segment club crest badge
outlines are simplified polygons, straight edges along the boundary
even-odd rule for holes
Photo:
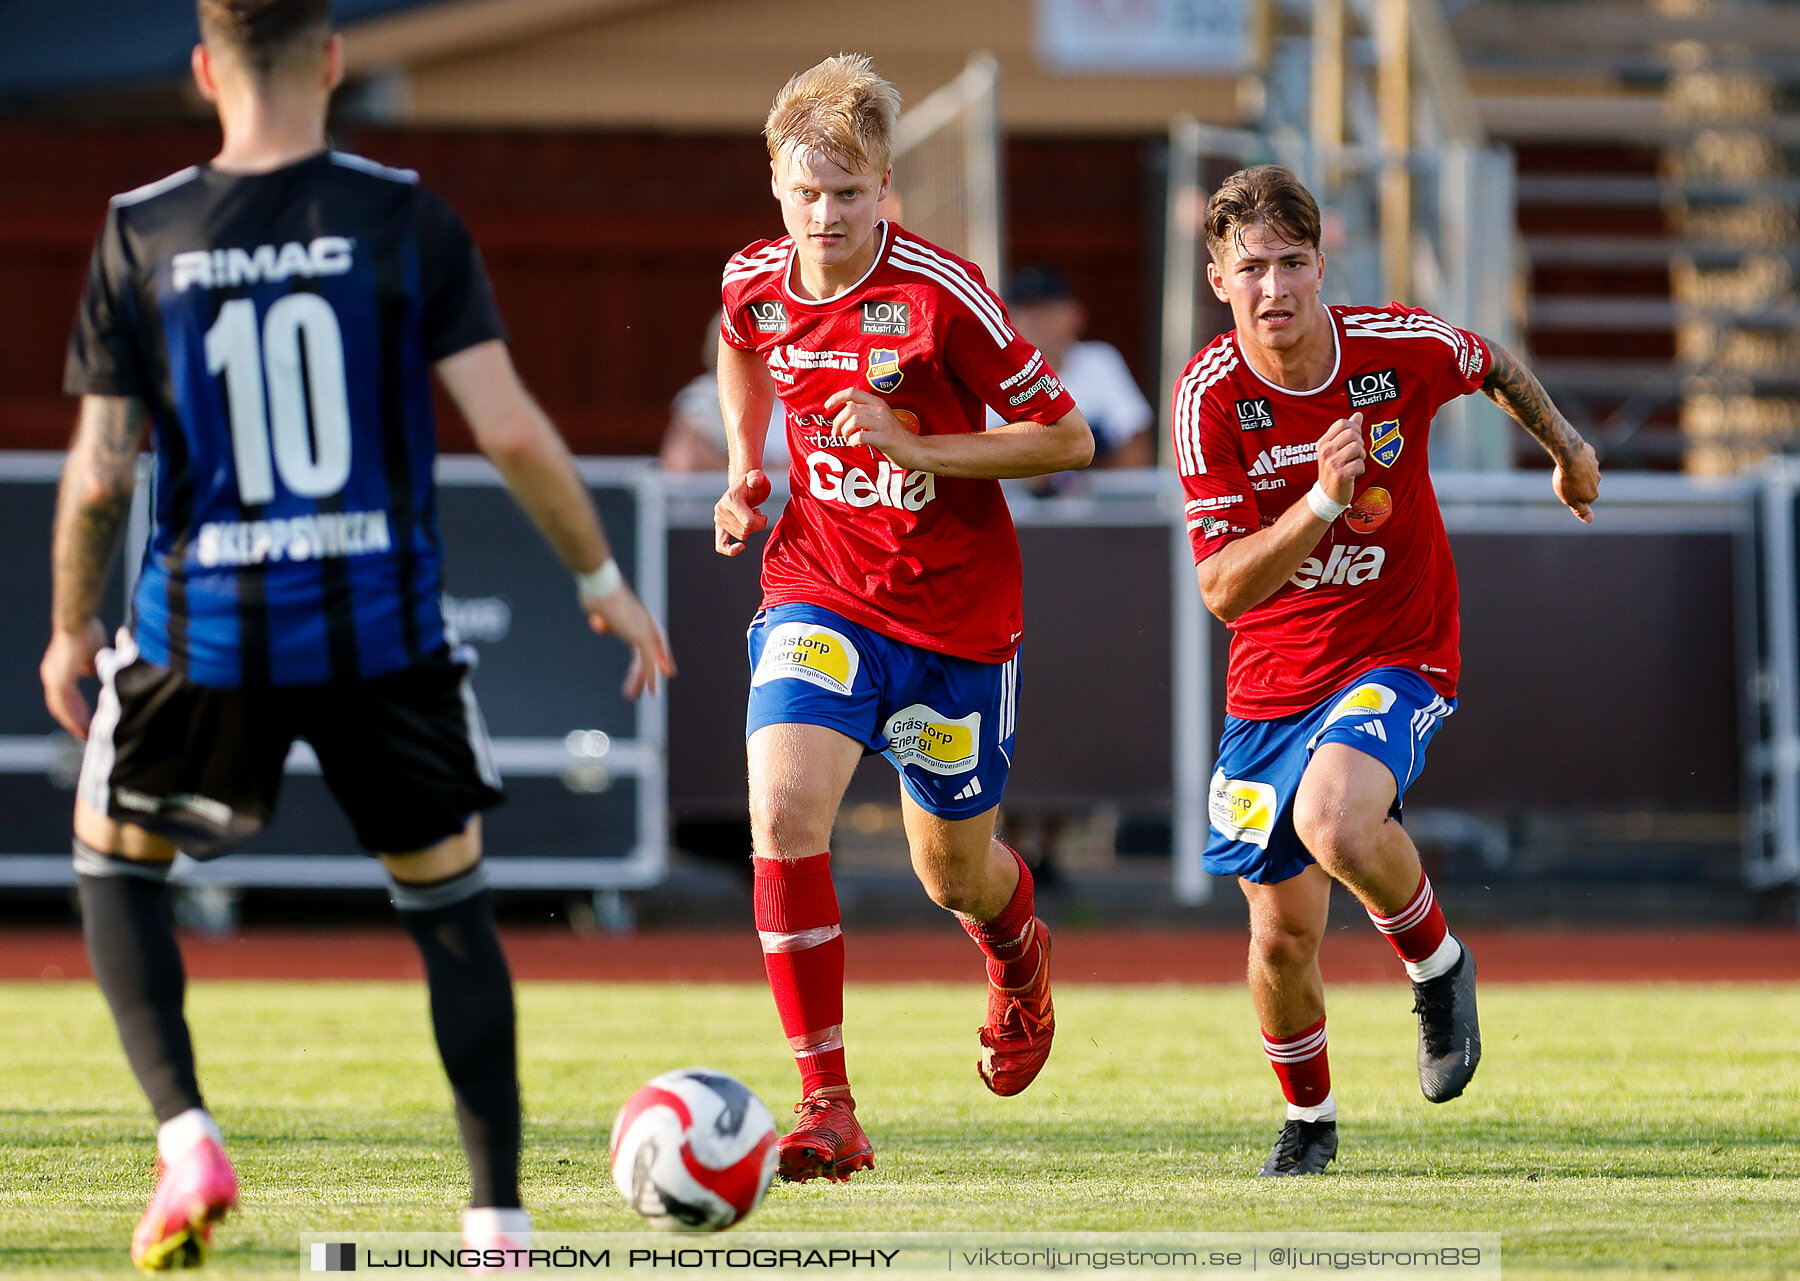
[[[1372,457],[1384,467],[1392,467],[1402,451],[1404,441],[1400,428],[1400,423],[1397,419],[1374,424],[1370,428],[1370,452]]]
[[[868,352],[866,377],[869,384],[875,391],[888,395],[899,387],[903,379],[903,373],[900,368],[900,357],[897,349],[873,348]]]

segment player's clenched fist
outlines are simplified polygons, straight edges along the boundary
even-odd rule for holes
[[[1572,457],[1558,463],[1553,478],[1553,490],[1561,501],[1584,523],[1592,523],[1591,504],[1597,499],[1600,477],[1596,453],[1591,445],[1583,441]]]
[[[824,402],[827,411],[836,411],[832,423],[833,433],[852,446],[866,446],[876,449],[893,463],[903,468],[914,469],[920,460],[917,455],[918,436],[900,422],[884,399],[860,388],[846,388],[835,393]]]
[[[1318,471],[1319,486],[1333,502],[1348,505],[1352,500],[1355,479],[1366,470],[1367,451],[1362,438],[1363,414],[1358,413],[1335,421],[1317,443]]]
[[[734,556],[740,554],[749,535],[766,528],[769,518],[758,509],[770,496],[772,486],[770,480],[762,470],[753,468],[733,483],[715,504],[715,550],[721,555]]]

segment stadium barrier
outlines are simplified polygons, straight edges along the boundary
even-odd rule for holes
[[[1747,884],[1756,890],[1800,882],[1800,549],[1800,459],[1779,455],[1765,463],[1756,493],[1754,564],[1744,566],[1741,598],[1747,603],[1739,622],[1746,668],[1744,805],[1752,820],[1747,826],[1745,871]]]
[[[509,802],[483,817],[491,878],[498,888],[644,889],[664,879],[667,855],[666,694],[628,703],[620,691],[628,659],[623,646],[593,636],[575,605],[573,585],[484,459],[454,455],[439,462],[439,518],[446,546],[445,615],[480,657],[476,682],[496,764],[507,782]],[[0,634],[0,793],[15,819],[0,838],[0,884],[71,884],[68,817],[80,746],[48,719],[35,673],[49,611],[49,539],[60,455],[0,455],[0,522],[16,550],[2,572],[18,625]],[[384,884],[380,864],[359,855],[351,830],[327,795],[312,749],[298,742],[289,757],[278,817],[240,852],[207,864],[179,858],[173,875],[183,882],[234,887],[352,887]],[[659,472],[647,461],[586,459],[579,464],[611,535],[616,558],[656,615],[666,613],[665,537]],[[147,532],[149,486],[140,481],[128,544],[141,549]],[[121,617],[128,572],[116,572],[103,609],[109,625]],[[139,556],[128,551],[123,564],[134,569]]]
[[[1595,525],[1580,525],[1552,496],[1546,473],[1442,473],[1434,479],[1461,574],[1464,664],[1459,712],[1433,743],[1431,766],[1410,798],[1408,825],[1499,864],[1512,855],[1523,816],[1731,814],[1743,812],[1747,674],[1755,662],[1743,645],[1757,615],[1752,482],[1700,483],[1678,476],[1609,476]],[[1046,809],[1074,814],[1101,803],[1168,821],[1176,898],[1203,902],[1213,885],[1199,864],[1207,830],[1206,791],[1223,705],[1227,631],[1200,605],[1174,476],[1165,472],[1090,472],[1085,493],[1042,500],[1008,487],[1025,559],[1025,633],[1019,740],[1006,798],[1008,814]],[[743,814],[741,723],[745,657],[736,624],[756,608],[755,573],[711,553],[712,476],[667,477],[673,638],[683,670],[671,693],[672,808],[683,815],[723,818]],[[859,772],[847,801],[894,801],[892,774],[879,762]]]
[[[1800,469],[1723,483],[1653,475],[1609,476],[1593,527],[1576,523],[1552,497],[1545,473],[1444,473],[1434,478],[1461,573],[1464,652],[1461,705],[1410,800],[1408,825],[1474,844],[1484,859],[1505,860],[1518,814],[1743,814],[1746,880],[1760,886],[1797,878],[1800,852],[1800,633],[1794,524],[1800,519]],[[587,634],[563,573],[481,460],[456,457],[441,464],[449,614],[482,655],[477,685],[513,799],[486,822],[494,879],[502,887],[611,891],[649,887],[665,874],[669,817],[743,821],[743,630],[758,602],[754,557],[723,559],[711,551],[716,476],[664,476],[648,463],[586,460],[581,464],[639,592],[667,619],[681,672],[666,696],[629,706],[619,694],[624,652]],[[1103,803],[1168,824],[1174,896],[1197,903],[1212,887],[1201,866],[1211,754],[1222,709],[1226,633],[1198,600],[1174,476],[1150,472],[1093,472],[1083,493],[1045,500],[1009,489],[1026,564],[1026,638],[1019,743],[1007,809],[1079,813]],[[48,613],[48,548],[58,455],[0,458],[0,521],[15,548],[0,577],[20,624],[0,633],[0,799],[14,819],[0,835],[0,885],[68,884],[67,816],[79,751],[47,718],[35,672]],[[242,854],[179,869],[183,878],[240,886],[378,885],[379,867],[358,857],[304,747],[292,755],[281,817]],[[854,780],[848,802],[895,801],[892,772],[875,760]],[[105,612],[119,617],[122,584],[115,584]]]

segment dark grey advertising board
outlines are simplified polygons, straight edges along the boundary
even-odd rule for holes
[[[633,703],[621,694],[630,656],[618,641],[593,634],[579,610],[571,578],[483,461],[447,458],[440,469],[439,518],[446,545],[445,615],[480,658],[474,685],[508,794],[507,802],[484,817],[484,839],[496,884],[609,888],[652,884],[661,877],[666,855],[662,698]],[[0,570],[16,625],[0,630],[0,801],[23,819],[0,830],[0,879],[64,879],[35,859],[28,878],[17,856],[56,856],[65,868],[77,749],[45,712],[35,673],[47,627],[49,542],[57,460],[42,456],[11,460],[10,478],[0,477],[0,524],[17,552]],[[290,759],[276,820],[238,852],[189,875],[246,884],[372,883],[379,876],[374,862],[360,858],[350,829],[332,802],[303,745]],[[583,463],[621,568],[660,614],[664,595],[660,497],[653,471],[642,463]],[[122,592],[115,587],[108,604],[109,623],[122,614]]]
[[[1432,746],[1432,765],[1408,800],[1417,808],[1499,814],[1590,811],[1715,812],[1739,810],[1760,741],[1747,691],[1770,660],[1795,651],[1793,609],[1759,611],[1752,518],[1751,486],[1708,490],[1673,477],[1611,478],[1595,527],[1578,527],[1550,498],[1542,476],[1445,477],[1439,487],[1462,579],[1463,705]],[[746,817],[742,721],[748,678],[743,633],[758,602],[758,541],[730,561],[713,552],[707,478],[662,478],[648,463],[583,462],[623,565],[669,627],[681,671],[667,698],[629,705],[620,694],[624,649],[587,631],[567,576],[481,461],[446,460],[440,512],[448,548],[446,610],[481,656],[476,684],[511,798],[486,824],[500,884],[616,888],[649,885],[663,875],[668,817],[739,822]],[[1072,812],[1110,803],[1129,813],[1172,815],[1179,854],[1205,832],[1202,787],[1223,706],[1226,630],[1197,611],[1166,477],[1097,482],[1094,496],[1015,507],[1025,561],[1026,636],[1019,748],[1006,803],[1017,808]],[[0,882],[67,881],[67,827],[77,753],[44,712],[36,672],[48,620],[48,543],[58,458],[25,455],[0,468],[0,525],[15,552],[0,568],[13,625],[0,630],[0,802],[13,820],[0,831]],[[280,818],[241,855],[209,866],[202,875],[263,884],[374,883],[376,865],[354,856],[349,834],[301,751],[292,762]],[[893,771],[876,758],[857,773],[850,802],[893,800]],[[1793,494],[1786,498],[1787,600],[1793,602]],[[1764,635],[1778,617],[1789,617],[1783,646]]]
[[[1680,486],[1607,482],[1620,496],[1591,527],[1580,526],[1549,497],[1548,477],[1514,476],[1477,486],[1470,497],[1448,484],[1445,507],[1461,583],[1463,652],[1461,706],[1433,743],[1431,766],[1408,800],[1418,806],[1497,813],[1544,811],[1732,811],[1739,806],[1743,765],[1741,740],[1740,573],[1749,554],[1747,494],[1728,493],[1704,504],[1681,501]],[[1152,812],[1172,809],[1175,657],[1172,647],[1171,576],[1192,570],[1172,563],[1168,526],[1116,520],[1096,502],[1084,517],[1061,519],[1015,506],[1025,566],[1025,623],[1018,747],[1006,801],[1021,808],[1078,810],[1102,801]],[[748,553],[730,561],[713,553],[711,529],[677,523],[670,536],[673,635],[685,667],[671,700],[672,808],[678,816],[725,818],[744,813],[741,711],[748,682],[742,632],[757,604],[756,539]],[[1207,616],[1205,725],[1195,730],[1208,761],[1223,715],[1229,631]],[[851,800],[893,800],[893,773],[879,760],[859,770]]]

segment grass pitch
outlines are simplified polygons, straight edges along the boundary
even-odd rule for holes
[[[846,1021],[860,1114],[876,1145],[877,1168],[846,1185],[776,1186],[753,1225],[764,1230],[1152,1229],[1235,1232],[1286,1229],[1500,1231],[1508,1274],[1685,1271],[1794,1276],[1800,1264],[1800,988],[1771,986],[1486,986],[1481,995],[1486,1058],[1468,1096],[1445,1106],[1424,1103],[1415,1086],[1413,1025],[1405,983],[1331,990],[1331,1049],[1344,1146],[1326,1178],[1268,1181],[1252,1177],[1280,1126],[1281,1108],[1245,992],[1237,988],[1066,988],[1058,993],[1059,1036],[1052,1063],[1027,1095],[1001,1101],[982,1089],[973,1070],[983,994],[971,984],[852,987]],[[206,982],[191,986],[189,1004],[205,1088],[245,1187],[245,1207],[221,1229],[212,1272],[293,1270],[297,1234],[316,1229],[455,1231],[466,1178],[419,985]],[[126,1274],[125,1243],[151,1188],[152,1128],[97,992],[87,983],[0,985],[0,1270]],[[639,1227],[611,1190],[604,1150],[613,1111],[638,1084],[668,1068],[704,1063],[740,1076],[783,1118],[797,1090],[767,991],[754,986],[524,984],[519,992],[527,1127],[524,1188],[541,1230],[604,1231]]]

